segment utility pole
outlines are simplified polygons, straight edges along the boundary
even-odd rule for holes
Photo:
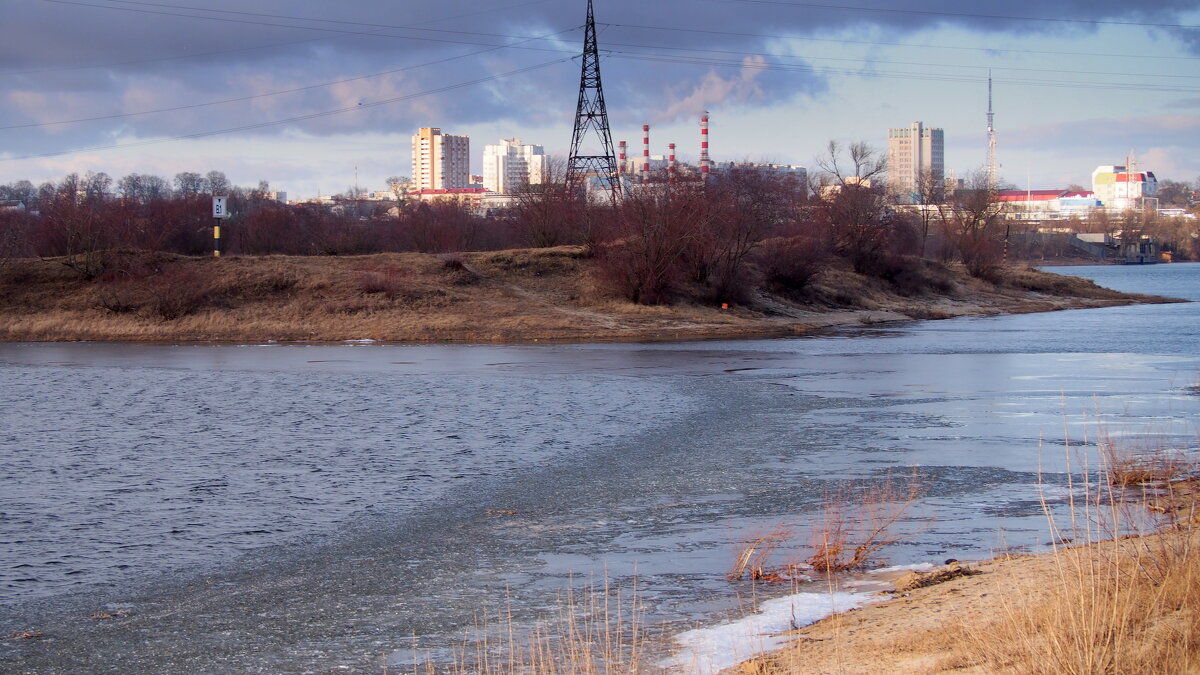
[[[579,186],[590,172],[608,183],[610,194],[615,198],[621,188],[601,83],[600,64],[592,1],[588,0],[580,85],[573,135],[566,173],[567,185]],[[581,146],[589,131],[594,131],[599,138],[603,154],[581,155]]]

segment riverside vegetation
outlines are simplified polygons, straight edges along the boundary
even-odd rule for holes
[[[791,645],[743,663],[729,671],[736,675],[781,675],[795,673],[1078,673],[1192,673],[1200,669],[1200,557],[1195,552],[1200,540],[1200,462],[1182,453],[1124,447],[1101,437],[1099,466],[1079,466],[1082,482],[1071,484],[1067,513],[1055,515],[1046,507],[1052,551],[1035,555],[1005,555],[979,563],[952,562],[931,572],[894,572],[889,599],[794,630]],[[452,673],[653,672],[645,647],[651,639],[634,589],[614,589],[605,584],[565,592],[558,612],[527,633],[517,634],[504,610],[476,624],[473,638],[456,650]],[[731,581],[747,575],[761,582],[795,584],[814,574],[832,591],[849,575],[868,566],[868,558],[899,539],[899,519],[919,495],[919,475],[905,478],[830,494],[809,527],[801,561],[772,566],[766,564],[776,546],[794,533],[781,529],[747,543],[730,572]],[[414,648],[415,673],[436,671]]]
[[[989,280],[977,279],[952,266],[926,261],[913,263],[923,281],[898,283],[855,272],[839,258],[832,258],[798,291],[778,292],[767,286],[751,286],[742,302],[718,304],[688,295],[684,286],[670,302],[646,306],[617,295],[605,281],[604,261],[578,245],[552,248],[466,253],[451,257],[412,253],[328,257],[280,256],[204,258],[133,250],[98,251],[103,270],[86,280],[58,258],[13,260],[0,274],[0,339],[11,341],[99,340],[116,341],[334,341],[338,340],[508,342],[543,340],[586,341],[757,337],[795,335],[829,325],[1031,311],[1161,301],[1109,291],[1084,280],[1025,269],[1004,269]]]
[[[179,174],[174,192],[164,180],[132,175],[118,182],[118,195],[105,174],[76,175],[19,192],[38,212],[0,211],[0,340],[171,340],[236,341],[297,340],[471,341],[667,339],[790,335],[833,324],[1047,310],[1152,300],[1107,291],[1090,284],[1008,265],[1002,206],[985,180],[944,200],[934,220],[896,209],[883,189],[883,159],[862,143],[844,149],[831,143],[818,192],[789,176],[753,168],[725,169],[708,180],[662,180],[632,188],[618,201],[597,203],[555,181],[520,192],[511,208],[481,216],[454,202],[402,203],[390,213],[374,203],[348,199],[333,207],[312,204],[288,206],[269,200],[265,184],[254,191],[230,188],[222,175]],[[227,191],[232,218],[222,226],[225,257],[212,260],[208,194]]]
[[[1082,483],[1072,483],[1067,514],[1055,516],[1046,508],[1052,551],[1038,555],[1004,556],[972,566],[955,562],[929,573],[909,573],[895,581],[891,599],[851,614],[837,615],[795,632],[795,641],[786,649],[743,663],[735,672],[747,675],[786,673],[1126,673],[1191,673],[1200,671],[1200,562],[1200,512],[1196,494],[1200,483],[1200,462],[1185,453],[1120,447],[1107,438],[1100,438],[1100,466],[1081,465]]]

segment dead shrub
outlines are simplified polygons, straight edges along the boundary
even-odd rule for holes
[[[366,294],[381,294],[390,299],[394,299],[407,290],[410,274],[407,270],[392,266],[360,270],[358,278],[358,286],[361,293]]]
[[[1125,487],[1155,483],[1164,485],[1195,470],[1195,462],[1180,456],[1173,456],[1163,449],[1141,452],[1117,444],[1110,438],[1105,437],[1100,439],[1099,446],[1108,481],[1112,486]]]
[[[196,312],[212,300],[212,292],[209,280],[192,266],[176,266],[165,269],[161,274],[146,280],[147,295],[145,305],[146,310],[164,320],[171,321]]]
[[[114,314],[136,313],[142,306],[145,301],[145,286],[143,282],[121,280],[108,282],[98,285],[96,295],[96,303],[98,308]]]
[[[764,241],[756,253],[755,260],[765,282],[770,290],[782,294],[794,294],[804,290],[811,280],[828,265],[830,252],[825,244],[817,238],[799,236],[773,238]]]
[[[785,565],[779,568],[768,567],[772,555],[778,546],[791,538],[792,531],[780,525],[767,534],[747,542],[742,548],[735,562],[726,575],[727,580],[736,581],[749,574],[750,579],[756,581],[779,581],[787,579],[797,578],[799,569],[794,565]]]
[[[920,484],[916,471],[900,482],[887,473],[881,480],[847,485],[826,494],[808,538],[810,554],[803,561],[795,560],[773,565],[771,559],[777,548],[793,539],[792,529],[780,525],[765,535],[746,541],[726,577],[733,582],[749,575],[751,580],[769,582],[792,582],[810,579],[808,572],[828,574],[864,569],[871,565],[879,551],[905,537],[899,530],[899,523],[920,496]]]
[[[805,561],[814,571],[827,574],[866,568],[880,550],[900,540],[902,536],[897,530],[897,526],[920,496],[920,485],[915,472],[901,483],[889,474],[881,481],[848,485],[827,494],[817,522],[809,537],[812,553]]]
[[[479,275],[470,269],[461,257],[454,255],[442,256],[443,270],[447,275],[451,284],[457,286],[466,286],[471,285],[479,281]]]

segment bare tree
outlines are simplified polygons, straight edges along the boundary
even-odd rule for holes
[[[191,172],[179,172],[174,178],[175,193],[184,197],[199,195],[204,189],[204,179],[199,173]]]
[[[69,174],[56,186],[43,186],[39,199],[41,203],[42,214],[39,232],[39,254],[46,256],[61,256],[61,262],[87,280],[91,280],[103,271],[105,262],[104,250],[114,245],[112,229],[103,222],[103,211],[98,204],[86,202],[83,182],[77,174]]]
[[[952,198],[939,207],[940,216],[947,230],[947,235],[957,247],[962,261],[971,275],[985,278],[993,275],[1003,258],[1004,253],[1001,230],[1003,204],[997,199],[998,189],[983,172],[971,175],[965,188],[956,190]]]
[[[874,273],[895,240],[897,221],[888,203],[886,187],[886,158],[862,142],[851,144],[845,154],[837,141],[830,141],[826,155],[817,158],[816,162],[823,172],[820,194],[829,228],[832,248],[850,261],[855,271],[861,273]]]
[[[6,185],[0,185],[0,199],[18,201],[22,202],[27,209],[31,210],[35,209],[38,192],[37,188],[28,180],[20,180]]]
[[[612,291],[630,301],[646,305],[667,303],[678,290],[683,272],[684,252],[698,233],[709,226],[709,209],[700,184],[685,184],[672,189],[665,183],[625,196],[614,209],[611,232],[607,242],[598,248],[596,271],[600,282]]]
[[[921,227],[921,246],[920,253],[921,257],[925,257],[931,223],[937,214],[937,206],[945,201],[945,179],[941,174],[930,169],[924,169],[917,175],[914,197],[916,201],[915,205],[919,211]]]
[[[132,173],[119,180],[117,185],[123,199],[127,201],[142,204],[147,204],[153,201],[168,198],[171,194],[170,187],[166,180],[158,176],[147,174],[140,174]]]
[[[715,299],[740,300],[749,282],[748,262],[759,243],[795,220],[798,207],[804,199],[805,186],[789,174],[752,166],[735,166],[721,171],[706,185],[705,194],[708,202],[710,226],[696,232],[696,241],[711,243],[704,249],[708,256],[696,255],[696,262],[702,264],[703,277],[696,280],[708,282]]]
[[[231,185],[223,172],[212,170],[205,175],[204,184],[204,192],[215,196],[228,195],[231,188]]]
[[[523,245],[537,248],[548,247],[569,243],[590,242],[592,237],[582,236],[581,230],[591,221],[585,217],[589,206],[584,193],[565,183],[566,158],[559,156],[548,160],[540,182],[532,183],[528,179],[513,193],[514,203],[510,212],[514,233]]]
[[[0,214],[0,272],[13,259],[26,256],[28,252],[28,231],[31,225],[31,217],[25,212],[14,210],[2,210]]]
[[[834,184],[842,186],[861,186],[875,184],[882,184],[886,176],[886,156],[878,152],[868,144],[861,141],[850,144],[844,154],[841,144],[832,139],[827,146],[826,154],[818,157],[815,162],[827,177],[831,178]]]
[[[98,173],[89,171],[85,176],[83,180],[83,187],[85,198],[88,202],[94,203],[105,199],[109,196],[113,182],[111,177],[107,173],[101,172]]]

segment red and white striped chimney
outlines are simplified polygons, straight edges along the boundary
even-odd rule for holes
[[[703,178],[707,178],[710,170],[709,153],[709,116],[707,112],[700,119],[701,139],[700,170]]]
[[[626,173],[626,166],[627,162],[626,157],[627,145],[626,141],[623,140],[619,142],[619,152],[618,173],[622,174]]]
[[[643,126],[643,162],[641,176],[643,184],[649,182],[650,168],[650,147],[649,134],[650,126],[647,124]]]
[[[668,165],[669,182],[674,184],[676,175],[676,144],[671,142],[668,146],[669,150]]]

